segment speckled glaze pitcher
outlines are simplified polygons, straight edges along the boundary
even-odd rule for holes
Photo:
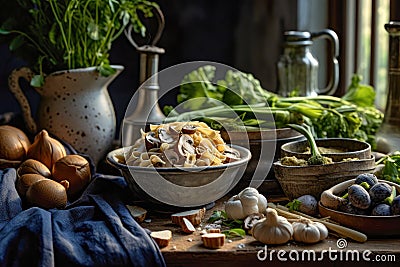
[[[34,134],[42,129],[46,130],[69,143],[78,151],[89,155],[96,164],[104,157],[111,147],[115,137],[116,125],[116,121],[114,108],[108,92],[107,87],[117,76],[124,68],[121,66],[111,66],[116,70],[116,74],[106,77],[100,76],[95,67],[68,70],[55,72],[45,77],[45,85],[39,88],[33,87],[41,97],[36,114],[36,122],[33,118],[28,100],[20,86],[19,79],[23,78],[30,82],[34,74],[29,68],[24,67],[13,71],[9,78],[9,88],[16,98],[21,107],[26,125],[29,131]]]

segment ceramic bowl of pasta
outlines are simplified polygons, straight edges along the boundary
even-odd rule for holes
[[[212,202],[222,197],[232,189],[241,178],[251,157],[250,151],[244,147],[226,144],[218,131],[211,129],[205,123],[192,121],[157,125],[152,125],[149,132],[142,132],[140,137],[133,146],[120,148],[110,152],[107,156],[107,162],[119,170],[125,178],[132,191],[143,198],[178,206],[197,206]]]

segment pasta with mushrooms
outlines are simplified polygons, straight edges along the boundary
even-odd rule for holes
[[[125,157],[125,163],[130,166],[153,167],[194,167],[215,166],[235,161],[240,159],[240,153],[226,144],[222,138],[219,132],[212,129],[206,124],[202,122],[192,121],[190,122],[179,122],[157,125],[151,125],[149,132],[141,131],[141,136],[129,150]]]

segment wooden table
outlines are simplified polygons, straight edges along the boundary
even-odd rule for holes
[[[161,250],[168,266],[216,266],[220,267],[225,266],[273,266],[277,265],[282,266],[299,266],[303,265],[312,266],[352,266],[378,265],[387,267],[390,266],[400,266],[400,238],[392,239],[370,240],[364,243],[358,243],[349,239],[339,240],[342,242],[347,242],[346,248],[339,249],[337,243],[340,237],[330,235],[325,241],[311,245],[300,244],[292,241],[287,244],[279,246],[266,246],[261,243],[256,241],[253,237],[247,236],[243,239],[229,241],[220,249],[211,249],[205,248],[202,244],[200,232],[200,228],[194,234],[184,234],[179,226],[172,224],[170,216],[155,214],[150,211],[148,217],[152,221],[142,223],[142,226],[152,231],[163,230],[171,230],[173,233],[173,237],[169,245]],[[208,219],[214,210],[222,210],[225,198],[217,202],[215,206],[206,212],[205,220]],[[267,247],[267,255],[264,253]],[[203,226],[208,223],[204,221]]]

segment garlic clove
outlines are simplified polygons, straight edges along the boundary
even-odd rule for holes
[[[29,204],[33,206],[37,206],[45,209],[58,208],[64,208],[67,203],[67,196],[65,187],[59,183],[55,181],[48,179],[45,179],[34,182],[28,189],[26,193],[26,198]]]
[[[33,143],[29,148],[27,154],[27,158],[33,159],[37,160],[41,162],[50,170],[52,169],[54,163],[59,159],[66,156],[66,151],[63,145],[57,140],[49,136],[47,130],[43,130],[37,134]]]

